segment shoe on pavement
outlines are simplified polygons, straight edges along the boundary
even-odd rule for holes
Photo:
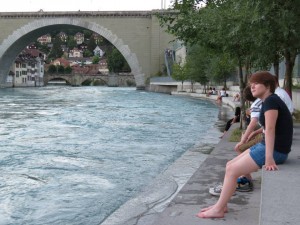
[[[209,193],[214,196],[220,196],[222,189],[222,184],[218,184],[213,187],[209,188]],[[237,193],[232,194],[234,195]]]

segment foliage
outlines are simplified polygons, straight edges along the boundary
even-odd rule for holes
[[[100,60],[99,56],[93,56],[92,59],[92,64],[98,64]]]
[[[238,128],[237,128],[233,130],[230,137],[229,136],[229,141],[232,142],[238,142],[241,140],[242,132],[244,131]]]
[[[210,72],[212,76],[212,79],[217,82],[224,82],[224,88],[226,88],[227,87],[226,82],[227,80],[232,74],[235,70],[236,66],[235,67],[236,63],[234,61],[228,54],[224,53],[223,54],[213,55],[211,56],[210,61]]]
[[[58,73],[64,73],[65,71],[65,70],[64,66],[60,65],[58,65],[57,68]]]
[[[85,51],[84,49],[83,56],[84,57],[92,57],[93,56],[93,52],[89,51],[91,50],[86,49]]]
[[[193,83],[198,82],[203,85],[205,85],[208,83],[209,79],[207,71],[208,71],[209,58],[209,54],[206,49],[202,46],[198,44],[192,45],[194,46],[189,47],[189,50],[188,55],[186,60],[187,74],[187,78]]]
[[[37,41],[36,40],[34,44],[37,48],[38,49],[42,52],[46,54],[48,54],[50,51],[50,49],[47,44],[41,44],[41,43]]]
[[[65,72],[64,70],[65,74],[71,74],[72,72],[72,68],[70,66],[66,66],[68,67],[65,67]]]
[[[293,114],[294,115],[294,119],[296,123],[300,123],[300,111],[299,110],[295,110]]]
[[[279,63],[284,57],[286,62],[285,81],[285,88],[291,93],[292,81],[292,72],[295,62],[296,55],[299,53],[300,45],[299,32],[300,34],[300,15],[299,10],[300,0],[279,1],[277,0],[209,0],[205,1],[197,0],[174,0],[172,9],[163,14],[158,15],[162,26],[167,28],[167,31],[186,43],[191,44],[199,43],[209,49],[217,55],[225,53],[234,60],[239,70],[239,76],[240,88],[242,91],[247,82],[247,75],[255,71],[262,69],[270,69],[272,64],[275,70],[275,74],[278,75],[279,69]],[[197,6],[202,2],[206,3],[205,7],[198,8]]]
[[[97,45],[93,36],[91,36],[87,44],[87,48],[90,52],[94,53],[93,52]]]
[[[74,40],[74,36],[69,35],[68,38],[67,43],[67,47],[70,49],[75,49],[73,48],[77,47],[77,43],[75,39]]]
[[[187,68],[186,64],[182,66],[178,64],[175,63],[174,65],[173,63],[172,72],[173,70],[172,74],[172,78],[177,81],[181,81],[182,85],[182,89],[180,90],[183,90],[183,83],[187,78]]]
[[[115,48],[113,48],[112,52],[109,53],[107,58],[107,62],[108,68],[110,72],[121,72],[126,63],[125,63],[126,61],[122,54]]]
[[[52,48],[48,56],[49,59],[54,59],[62,57],[63,53],[61,46],[62,43],[60,38],[55,38],[55,40],[54,40]]]
[[[51,75],[52,74],[57,72],[57,67],[55,65],[51,64],[50,66],[49,64],[48,71]]]

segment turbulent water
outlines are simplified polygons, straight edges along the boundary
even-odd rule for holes
[[[210,131],[214,130],[219,110],[215,105],[207,101],[139,91],[131,88],[82,87],[57,87],[31,88],[0,89],[0,167],[1,171],[0,182],[0,225],[24,225],[83,224],[94,225],[98,224],[127,200],[132,197],[187,150],[199,142],[211,136]]]

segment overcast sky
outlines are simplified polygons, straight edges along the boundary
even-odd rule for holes
[[[170,6],[170,2],[173,0],[9,0],[2,3],[0,8],[0,12],[33,12],[41,10],[46,11],[79,11],[77,10],[86,11],[120,11],[124,10],[129,11],[134,10],[146,10],[159,9]]]

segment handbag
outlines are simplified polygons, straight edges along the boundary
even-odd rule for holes
[[[241,152],[243,152],[251,147],[256,144],[262,141],[263,139],[263,133],[259,133],[255,135],[252,139],[245,143],[239,146],[240,153]]]

